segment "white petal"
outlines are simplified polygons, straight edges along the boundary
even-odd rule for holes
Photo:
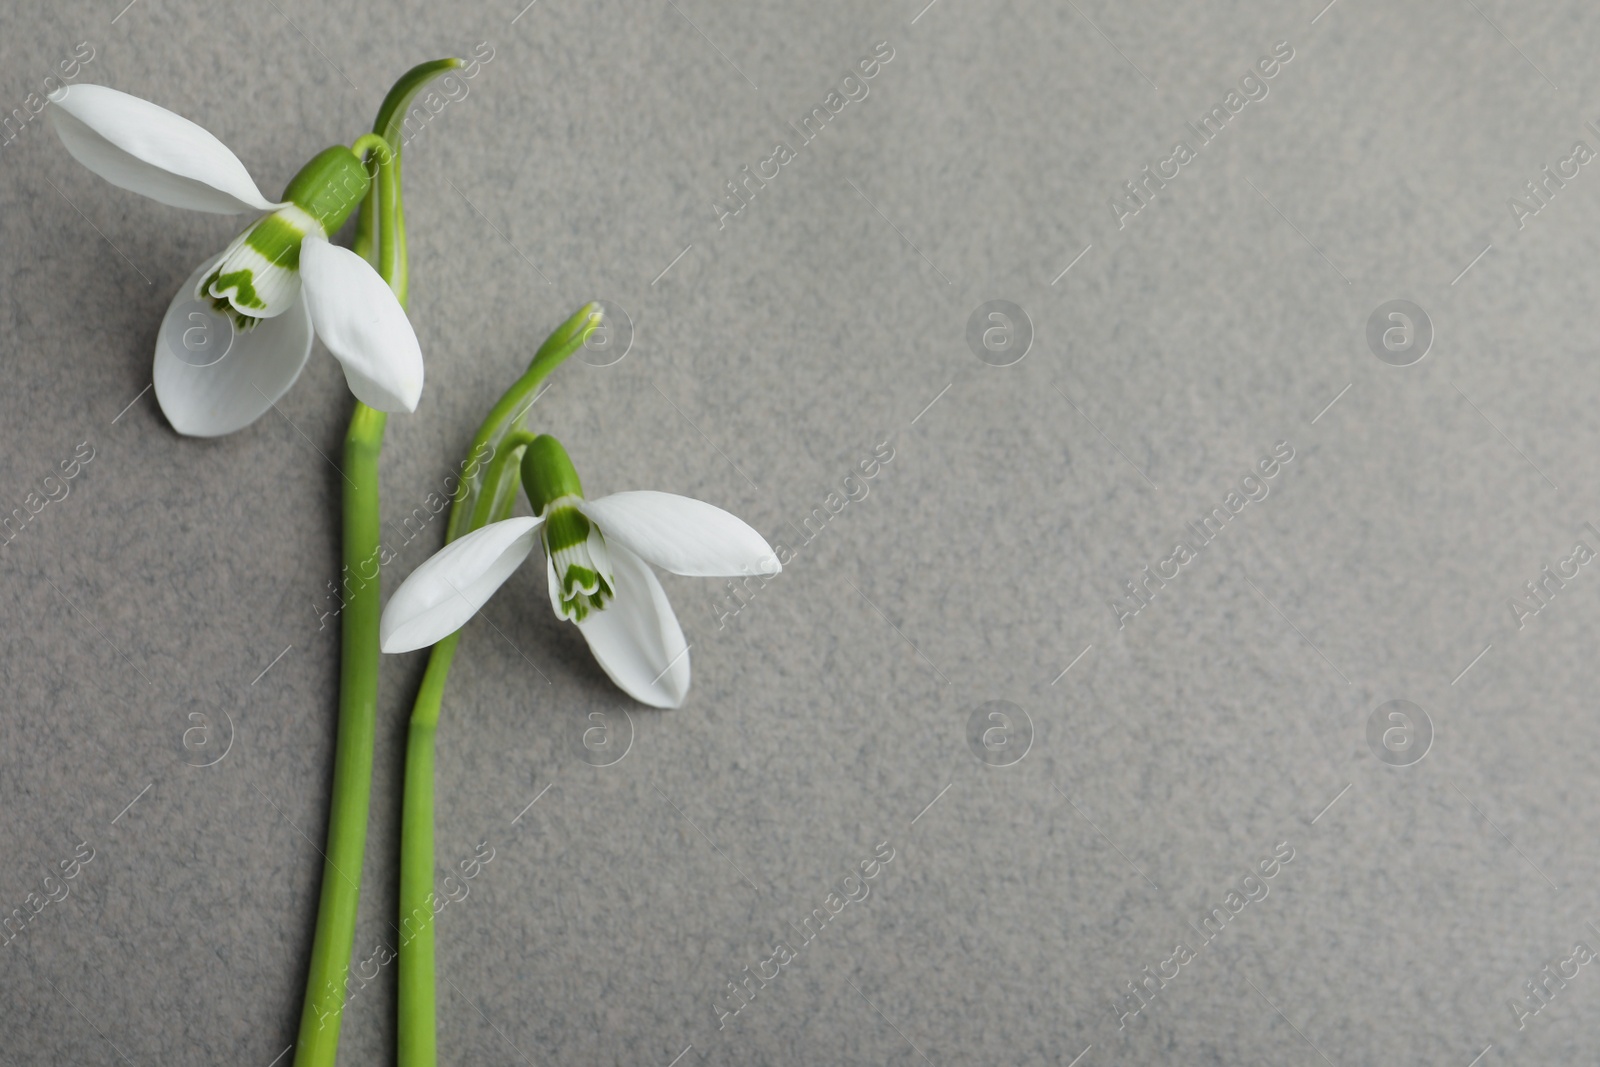
[[[616,685],[641,703],[662,708],[677,708],[684,702],[690,685],[690,668],[687,643],[663,588],[646,563],[625,546],[614,543],[609,546],[617,596],[602,609],[590,612],[578,626],[600,666]]]
[[[546,545],[547,585],[552,608],[558,618],[568,618],[561,599],[562,590],[561,581],[556,569],[554,557],[550,553]]]
[[[71,156],[110,183],[175,207],[222,214],[270,210],[277,206],[262,195],[242,162],[218,139],[195,123],[146,100],[97,84],[68,86],[51,97],[50,121]]]
[[[621,544],[657,567],[685,576],[776,575],[782,566],[763,537],[736,516],[705,502],[672,494],[647,490],[617,493],[578,505],[585,515],[598,525],[610,544]]]
[[[240,430],[268,411],[292,386],[309,358],[312,340],[311,320],[303,301],[298,301],[286,312],[242,332],[193,295],[196,287],[220,259],[220,255],[199,267],[178,290],[160,326],[154,360],[154,389],[163,412],[177,432],[194,436],[217,436]]]
[[[451,542],[411,573],[389,600],[380,619],[380,647],[384,653],[400,653],[431,645],[463,627],[533,550],[541,518],[519,517],[493,523]]]
[[[414,411],[420,399],[424,372],[420,345],[404,311],[390,287],[364,258],[349,250],[310,235],[301,243],[300,264],[302,289],[317,334],[342,366],[352,393],[366,405],[387,412]]]

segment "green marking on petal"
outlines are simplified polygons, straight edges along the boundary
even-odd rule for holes
[[[219,270],[215,270],[200,283],[200,293],[204,299],[208,299],[216,312],[231,319],[236,329],[247,332],[261,321],[260,317],[248,313],[245,309],[265,310],[265,303],[259,299],[252,284],[253,276],[249,270],[232,271],[225,275]],[[217,285],[222,296],[212,295],[212,285]]]
[[[265,310],[265,302],[258,297],[252,284],[253,276],[252,271],[240,270],[225,274],[215,273],[210,282],[220,291],[232,291],[228,298],[217,298],[239,307],[244,308]]]
[[[307,233],[287,216],[286,212],[281,210],[260,220],[247,232],[245,243],[257,252],[271,264],[291,270],[297,270],[301,245]]]
[[[581,622],[590,611],[602,610],[615,593],[609,577],[595,557],[596,549],[604,556],[604,538],[571,502],[577,497],[568,496],[554,502],[546,512],[542,535],[559,583],[560,615],[575,622]]]
[[[605,579],[594,570],[577,565],[570,565],[562,579],[562,601],[574,622],[582,622],[591,610],[598,611],[604,608],[606,599],[615,597],[613,591]]]
[[[557,552],[587,543],[591,527],[589,520],[573,506],[558,506],[550,509],[546,515],[545,538],[551,551]]]

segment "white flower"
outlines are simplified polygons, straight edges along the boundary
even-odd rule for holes
[[[667,709],[681,706],[691,682],[688,648],[674,612],[649,564],[685,576],[776,575],[782,566],[763,537],[734,515],[696,499],[654,491],[621,492],[591,501],[585,500],[565,454],[553,438],[536,438],[523,462],[524,483],[539,515],[493,522],[448,544],[408,576],[386,605],[379,628],[382,651],[393,654],[432,645],[462,627],[532,552],[536,539],[544,544],[550,600],[556,614],[576,624],[603,670],[621,689],[640,702]]]
[[[356,152],[339,145],[320,153],[290,181],[281,204],[265,200],[240,160],[203,127],[145,100],[99,85],[80,83],[52,95],[51,122],[70,154],[108,182],[172,206],[223,214],[268,212],[190,276],[165,315],[156,347],[153,384],[162,409],[178,432],[202,437],[230,433],[258,419],[292,386],[309,358],[314,331],[341,364],[351,391],[365,404],[384,411],[415,411],[423,383],[422,355],[414,332],[395,294],[363,257],[327,241],[365,196],[371,180]]]

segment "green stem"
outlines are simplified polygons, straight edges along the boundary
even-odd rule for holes
[[[434,760],[436,733],[447,679],[460,636],[459,630],[433,646],[413,710],[408,736],[402,811],[399,905],[402,929],[398,953],[398,1017],[397,1062],[400,1067],[433,1067],[436,1063],[436,985],[434,920]],[[464,480],[455,498],[446,532],[447,542],[509,515],[516,499],[514,489],[521,454],[533,436],[517,427],[543,380],[582,345],[599,323],[599,306],[589,303],[556,330],[538,350],[528,369],[496,403],[474,437],[468,456],[479,456],[484,445],[494,443],[495,453],[475,490]],[[513,482],[513,492],[503,491]]]
[[[374,186],[358,207],[356,228],[351,249],[376,267],[378,263],[378,240],[381,224],[381,202],[383,191],[380,186],[384,179],[383,166],[385,161],[397,163],[386,141],[377,134],[367,133],[352,143],[352,151],[363,156],[374,172]],[[398,188],[398,172],[396,168],[393,179]]]
[[[397,1064],[431,1066],[436,1063],[435,941],[433,936],[434,828],[434,737],[450,658],[460,637],[456,632],[434,645],[408,730],[402,810],[399,905],[401,928],[397,967]]]
[[[596,302],[585,305],[554,331],[538,349],[527,370],[499,399],[481,424],[468,451],[469,456],[478,455],[485,445],[498,445],[527,413],[541,384],[552,371],[581,347],[601,322],[601,308]],[[470,501],[475,495],[472,484],[463,479],[457,490],[447,525],[446,543],[467,531],[462,528],[469,515]]]
[[[332,796],[317,924],[295,1061],[296,1067],[330,1067],[335,1063],[358,905],[368,822],[376,720],[380,604],[379,565],[379,458],[387,415],[357,402],[345,441],[343,509],[344,519],[343,554],[346,601],[342,610],[340,700]]]
[[[357,401],[350,420],[344,446],[343,547],[345,600],[341,621],[341,673],[334,776],[319,907],[294,1067],[333,1067],[336,1059],[363,872],[375,740],[381,605],[379,463],[387,415]],[[374,183],[359,211],[354,249],[374,265],[405,307],[408,293],[398,150],[391,134],[410,99],[437,73],[461,65],[456,59],[419,66],[403,77],[385,100],[373,132],[358,139],[353,149],[367,154],[376,171]]]
[[[394,84],[380,106],[373,128],[392,147],[394,154],[394,181],[398,187],[400,180],[400,156],[403,145],[402,130],[411,102],[434,78],[465,65],[463,60],[452,57],[422,63],[410,69]],[[404,302],[407,285],[404,266],[408,262],[403,205],[397,196],[393,202],[392,218],[394,237],[391,250],[401,269],[401,282],[397,291]]]
[[[368,164],[375,169],[373,185],[360,207],[353,250],[371,262],[393,290],[403,307],[408,303],[408,263],[404,250],[404,233],[399,154],[378,134],[365,134],[352,147],[355,152],[368,154]]]
[[[520,465],[522,453],[535,437],[526,430],[514,430],[504,436],[488,467],[483,482],[484,490],[475,500],[469,529],[478,529],[490,523],[508,517],[515,502],[520,475]]]
[[[399,905],[401,936],[398,948],[397,1063],[402,1067],[432,1067],[436,1062],[436,1016],[434,912],[434,840],[435,736],[446,681],[460,634],[458,630],[433,646],[409,724],[402,805]],[[479,495],[473,518],[474,530],[489,522],[508,466],[507,457],[520,453],[527,442],[520,442],[514,447],[503,447],[494,457],[485,476],[486,491]],[[506,493],[508,513],[514,496]]]
[[[389,149],[386,160],[380,150],[372,148],[384,170],[391,171],[387,180],[392,181],[393,196],[375,187],[374,193],[383,195],[369,195],[360,208],[352,249],[383,271],[384,265],[378,257],[387,260],[393,276],[386,274],[402,303],[406,303],[408,288],[406,243],[403,204],[399,195],[404,124],[411,102],[434,78],[465,65],[460,58],[445,58],[420,64],[410,69],[395,82],[381,103],[370,135],[365,135],[353,146],[356,151],[367,151],[374,134]],[[381,229],[386,240],[377,241]]]

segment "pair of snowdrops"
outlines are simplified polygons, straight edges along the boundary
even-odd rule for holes
[[[337,146],[320,153],[287,185],[282,203],[266,200],[240,160],[208,130],[157,105],[104,86],[80,83],[52,97],[51,122],[70,154],[106,181],[174,207],[221,214],[256,212],[262,216],[192,274],[167,310],[158,339],[152,378],[159,404],[175,430],[193,436],[219,436],[246,427],[270,409],[291,388],[309,359],[314,334],[341,365],[350,391],[364,404],[385,412],[415,411],[423,386],[422,350],[400,301],[365,258],[328,240],[352,213],[368,178],[357,149]],[[606,675],[633,698],[656,707],[681,706],[690,684],[689,647],[651,564],[682,576],[776,575],[782,568],[767,541],[737,517],[704,502],[668,493],[634,490],[587,501],[570,458],[555,439],[541,435],[525,448],[520,476],[535,515],[497,521],[450,542],[409,576],[384,608],[380,630],[382,651],[396,653],[432,645],[462,627],[542,542],[552,608],[577,625]],[[192,358],[193,337],[216,328],[233,331],[225,355],[216,361]]]

